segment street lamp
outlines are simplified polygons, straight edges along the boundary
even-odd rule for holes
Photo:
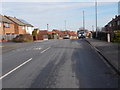
[[[47,30],[49,30],[49,24],[47,24]]]
[[[66,19],[65,21],[65,31],[66,29]]]
[[[97,0],[96,0],[95,5],[95,10],[96,22],[96,39],[98,36],[97,25]]]
[[[83,11],[83,30],[85,30],[85,20],[84,13],[84,9]]]
[[[118,3],[118,15],[120,15],[120,0]]]

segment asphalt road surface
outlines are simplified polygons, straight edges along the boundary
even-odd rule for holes
[[[2,56],[2,75],[0,78],[1,81],[2,79],[2,87],[5,88],[117,88],[118,86],[118,79],[117,77],[109,66],[105,64],[104,60],[102,58],[85,40],[71,39],[68,39],[64,40],[50,40],[42,42],[37,42],[31,43],[21,47],[3,53]]]

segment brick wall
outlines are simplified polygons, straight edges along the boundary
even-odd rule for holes
[[[3,23],[0,23],[0,35],[3,35]]]
[[[25,27],[23,30],[22,26],[18,26],[19,34],[26,34],[26,32]]]
[[[9,24],[10,27],[4,27],[3,30],[4,35],[5,34],[10,33],[15,34],[14,24]]]

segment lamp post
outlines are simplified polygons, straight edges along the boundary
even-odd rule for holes
[[[66,29],[66,19],[65,21],[65,31]]]
[[[95,5],[95,10],[96,22],[96,39],[98,36],[97,25],[97,0],[96,0]]]
[[[118,15],[120,15],[120,0],[118,3]]]
[[[85,20],[84,13],[84,9],[83,11],[83,30],[85,30]]]
[[[47,24],[47,30],[49,30],[49,24]]]

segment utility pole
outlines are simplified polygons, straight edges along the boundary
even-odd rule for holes
[[[49,24],[47,24],[47,30],[49,30]]]
[[[95,5],[95,10],[96,22],[96,39],[98,36],[97,25],[97,0],[96,0]]]
[[[65,21],[65,31],[66,29],[66,19]]]
[[[118,3],[118,15],[120,15],[120,0]]]
[[[83,30],[85,30],[85,22],[84,11],[83,12]]]

